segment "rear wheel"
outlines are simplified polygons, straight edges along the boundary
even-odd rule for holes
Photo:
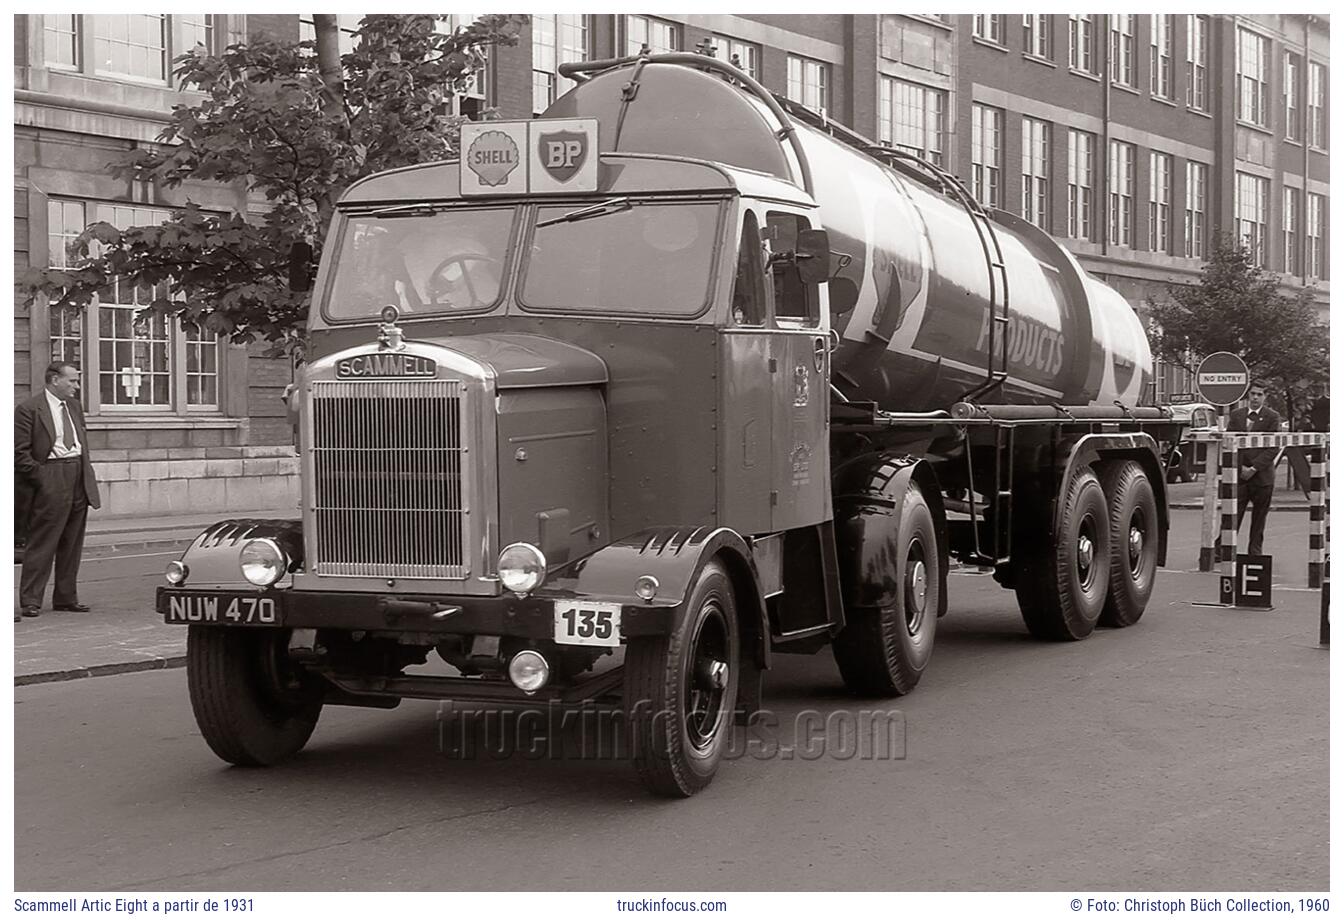
[[[865,696],[886,697],[904,695],[915,688],[929,660],[934,646],[941,587],[940,562],[934,518],[920,489],[912,483],[904,494],[891,571],[887,575],[894,580],[889,606],[846,608],[846,626],[832,643],[833,653],[846,686],[852,692]]]
[[[1103,470],[1102,485],[1105,492],[1109,511],[1111,549],[1109,583],[1106,600],[1099,622],[1102,626],[1121,627],[1133,625],[1142,616],[1152,592],[1156,577],[1158,549],[1157,507],[1151,484],[1141,465],[1133,460],[1111,463]]]
[[[649,791],[669,797],[689,797],[710,784],[730,741],[739,682],[740,634],[734,597],[728,575],[718,562],[710,562],[702,568],[691,592],[687,615],[672,636],[630,639],[624,663],[624,696],[631,751],[636,768]]]
[[[1076,472],[1061,496],[1063,507],[1059,532],[1032,546],[1023,546],[1019,540],[1020,567],[1015,579],[1015,591],[1024,621],[1032,635],[1040,639],[1062,641],[1083,639],[1095,629],[1106,599],[1110,567],[1110,527],[1105,494],[1094,472],[1088,467]]]
[[[313,732],[322,708],[320,689],[299,679],[289,668],[287,653],[288,630],[189,626],[187,646],[187,674],[189,694],[196,721],[208,745],[220,759],[239,766],[266,766],[282,761],[302,749]]]

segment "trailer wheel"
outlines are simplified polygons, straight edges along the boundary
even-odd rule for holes
[[[903,497],[892,577],[901,580],[892,593],[895,604],[883,607],[864,607],[846,610],[846,626],[832,643],[833,653],[847,689],[862,696],[889,697],[907,694],[917,685],[933,651],[940,597],[939,553],[933,515],[920,489],[912,483]]]
[[[694,585],[683,621],[672,635],[630,639],[624,662],[624,695],[630,752],[641,779],[652,793],[670,797],[689,797],[710,784],[730,741],[739,680],[740,633],[734,597],[728,574],[718,562],[710,562],[702,568]]]
[[[1076,472],[1062,496],[1064,507],[1060,531],[1045,543],[1023,548],[1020,571],[1015,579],[1015,591],[1024,621],[1031,634],[1040,639],[1060,641],[1083,639],[1094,630],[1105,604],[1110,568],[1110,527],[1105,494],[1094,472],[1088,467]]]
[[[319,690],[310,686],[297,691],[287,686],[290,675],[286,659],[286,631],[277,629],[236,629],[193,625],[188,628],[187,671],[189,695],[198,726],[209,747],[224,761],[241,766],[268,766],[283,760],[301,750],[313,732],[323,705]]]
[[[1132,625],[1140,619],[1153,590],[1157,566],[1158,544],[1157,507],[1151,484],[1141,465],[1133,460],[1109,464],[1103,470],[1102,483],[1109,509],[1111,554],[1109,586],[1105,604],[1099,621],[1102,626],[1123,627]]]

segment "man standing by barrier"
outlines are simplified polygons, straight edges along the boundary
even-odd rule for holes
[[[1242,449],[1238,454],[1239,478],[1237,494],[1237,528],[1239,532],[1249,502],[1252,511],[1248,548],[1248,553],[1254,556],[1263,555],[1263,543],[1264,529],[1274,490],[1276,447]],[[1231,411],[1228,432],[1279,433],[1282,419],[1277,412],[1265,405],[1266,386],[1262,381],[1256,380],[1251,383],[1249,391],[1249,406]]]

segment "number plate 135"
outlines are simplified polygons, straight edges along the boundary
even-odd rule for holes
[[[617,603],[571,600],[555,601],[554,626],[554,641],[560,644],[600,646],[616,646],[620,644],[620,627],[621,605]]]

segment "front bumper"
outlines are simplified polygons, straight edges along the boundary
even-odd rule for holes
[[[155,609],[168,624],[228,627],[273,627],[380,632],[509,636],[543,640],[554,637],[556,601],[576,599],[573,592],[542,592],[521,599],[513,594],[489,598],[447,595],[440,596],[304,591],[277,589],[253,591],[233,589],[198,589],[161,586],[157,590]],[[622,603],[620,637],[670,635],[675,625],[679,607],[627,602],[615,598],[591,599]]]

